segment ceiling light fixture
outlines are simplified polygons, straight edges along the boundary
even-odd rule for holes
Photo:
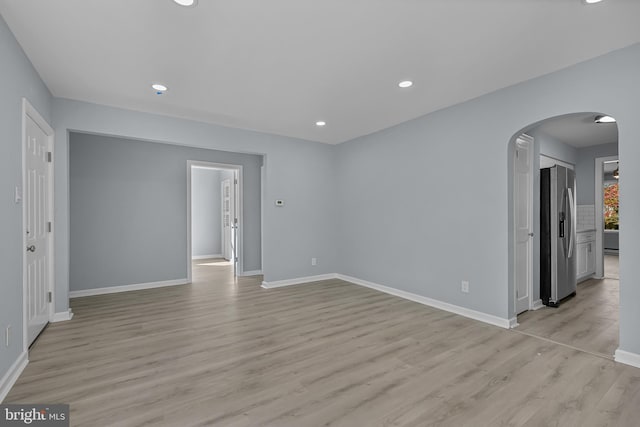
[[[603,0],[584,0],[582,1],[586,4],[595,4],[600,2]]]
[[[599,115],[595,117],[594,122],[599,124],[610,123],[616,123],[616,121],[613,117],[605,115]]]
[[[401,88],[408,88],[412,86],[414,82],[407,80],[406,81],[402,81],[397,85]]]
[[[324,121],[317,121],[316,124],[316,126],[321,127],[325,126],[326,124],[326,122]]]
[[[192,7],[196,6],[197,2],[197,0],[173,0],[175,3],[181,6],[188,7]]]
[[[151,86],[156,92],[156,94],[160,95],[167,91],[168,89],[168,87],[164,85],[156,83],[157,84],[152,84]]]

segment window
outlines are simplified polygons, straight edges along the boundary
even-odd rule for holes
[[[605,230],[618,230],[619,226],[619,219],[618,214],[619,208],[618,189],[619,183],[604,184],[604,214]]]

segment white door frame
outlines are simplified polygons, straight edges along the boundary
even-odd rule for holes
[[[595,159],[595,180],[594,184],[595,192],[594,200],[595,208],[596,247],[595,258],[596,256],[596,270],[595,277],[599,279],[604,278],[604,227],[603,214],[604,203],[603,184],[604,180],[603,171],[603,166],[605,162],[619,160],[619,156],[610,156],[606,157],[600,157]]]
[[[529,205],[529,218],[530,234],[533,229],[533,206],[534,188],[533,184],[534,152],[534,138],[526,134],[522,134],[515,139],[514,144],[518,144],[519,139],[525,141],[529,146],[529,170],[528,177]],[[515,176],[516,172],[514,163],[513,174],[511,178],[514,183],[513,190],[512,204],[513,220],[513,258],[514,262],[513,271],[513,299],[515,316],[517,316],[517,283],[516,279],[518,266],[515,259],[517,240],[516,219],[515,221],[516,199]],[[529,310],[534,309],[533,292],[533,238],[529,238],[528,243],[528,251],[529,253],[527,271],[528,281],[528,286]],[[515,155],[516,151],[514,147],[514,153],[511,161],[515,163]]]
[[[243,234],[244,230],[243,223],[243,165],[238,165],[226,164],[192,160],[188,160],[187,163],[187,266],[188,264],[187,277],[188,283],[192,283],[192,249],[191,245],[192,237],[192,209],[191,205],[192,193],[192,167],[197,167],[222,170],[236,171],[238,181],[237,190],[237,199],[236,203],[237,207],[238,224],[237,237],[237,248],[236,248],[238,260],[237,265],[237,275],[242,276],[244,271],[243,262]]]
[[[26,192],[27,181],[26,166],[26,154],[27,118],[31,118],[43,131],[46,135],[49,149],[52,158],[48,172],[48,186],[47,190],[48,206],[48,214],[50,222],[54,225],[54,164],[53,160],[54,146],[54,130],[30,103],[26,98],[22,98],[22,185],[21,198]],[[27,218],[26,202],[23,197],[20,201],[22,204],[22,249],[23,255],[22,259],[23,291],[23,348],[26,352],[29,346],[28,337],[28,311],[27,306],[28,302],[27,263],[27,254],[25,249],[27,245],[26,234]],[[54,284],[55,276],[55,257],[54,248],[55,228],[52,227],[51,233],[49,233],[48,245],[49,254],[48,277],[48,290],[51,294],[51,301],[48,312],[49,322],[53,322],[55,313],[55,288]]]

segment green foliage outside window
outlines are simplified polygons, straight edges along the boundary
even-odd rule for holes
[[[619,230],[619,218],[618,214],[619,208],[618,189],[619,183],[605,185],[604,190],[604,215],[605,229],[614,230]]]

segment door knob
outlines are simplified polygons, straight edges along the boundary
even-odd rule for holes
[[[531,232],[527,234],[531,237],[535,236],[534,235],[534,234],[535,233]]]
[[[35,245],[31,245],[26,248],[26,250],[29,252],[35,252],[36,248]]]

